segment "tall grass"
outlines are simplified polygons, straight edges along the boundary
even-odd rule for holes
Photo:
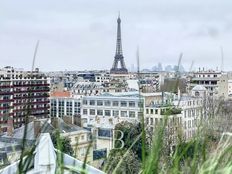
[[[130,151],[137,141],[142,137],[142,162],[141,169],[136,172],[142,174],[175,173],[186,173],[197,174],[195,173],[206,174],[216,173],[225,174],[232,174],[232,134],[228,132],[225,140],[225,134],[219,135],[222,139],[218,142],[218,134],[214,134],[215,130],[211,125],[215,122],[215,118],[220,117],[221,103],[220,101],[218,105],[215,102],[213,106],[207,106],[207,104],[213,104],[206,101],[204,101],[204,110],[209,109],[207,110],[208,118],[208,124],[203,124],[203,121],[199,124],[197,132],[195,136],[192,140],[185,142],[179,132],[178,134],[178,142],[174,148],[170,153],[164,153],[167,147],[167,143],[165,140],[165,132],[167,125],[168,117],[172,114],[169,112],[167,112],[164,117],[164,122],[160,124],[154,132],[152,140],[152,144],[149,150],[148,155],[145,154],[146,148],[145,150],[146,137],[147,137],[145,124],[144,123],[144,114],[141,115],[142,133],[137,137],[135,137],[134,141],[128,149],[124,153],[121,157],[112,173],[124,173],[119,170],[123,162],[127,162],[125,160]],[[181,63],[182,55],[181,53],[178,63],[178,68],[176,72],[176,82],[175,89],[172,91],[175,92],[179,86],[179,67]],[[140,80],[139,58],[139,54],[137,50],[138,74],[138,79]],[[109,169],[105,171],[109,174]],[[111,160],[108,165],[112,164]]]

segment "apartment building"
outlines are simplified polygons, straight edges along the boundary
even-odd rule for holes
[[[190,92],[192,88],[197,85],[201,85],[205,87],[207,89],[208,93],[210,96],[214,96],[218,94],[218,86],[222,73],[221,71],[209,70],[202,70],[200,69],[196,72],[192,72],[188,78],[188,89]]]
[[[111,73],[107,72],[102,73],[104,72],[100,73],[101,72],[95,74],[95,82],[106,83],[104,82],[109,82],[110,80],[110,74]]]
[[[35,117],[40,118],[44,118],[48,117],[49,113],[49,84],[46,76],[37,69],[33,72],[14,69],[13,67],[7,67],[0,69],[0,122],[1,130],[5,132],[7,129],[7,123],[9,119],[13,119],[13,124],[14,128],[22,126],[25,122],[25,117],[29,115],[37,116]]]
[[[222,73],[222,74],[219,80],[218,87],[219,85],[218,90],[218,97],[223,97],[224,99],[228,99],[232,97],[232,74],[230,73]]]
[[[199,97],[191,96],[182,96],[180,100],[176,100],[174,101],[174,105],[179,107],[180,109],[181,107],[182,123],[181,122],[182,128],[182,133],[185,140],[189,140],[195,136],[199,127],[197,126],[200,126],[201,122],[205,120],[205,116],[203,110],[203,98]]]
[[[81,114],[82,118],[83,125],[86,127],[93,127],[106,128],[113,129],[117,123],[124,121],[135,122],[139,122],[140,120],[140,115],[143,111],[144,99],[139,97],[139,94],[136,90],[136,92],[114,93],[107,93],[97,96],[87,96],[83,97],[82,108]]]
[[[51,93],[50,101],[51,105],[51,117],[59,117],[65,119],[70,118],[69,121],[71,118],[71,123],[74,124],[74,123],[77,124],[78,120],[77,120],[81,113],[81,98],[75,97],[73,97],[69,91],[55,91]]]
[[[127,81],[125,79],[121,78],[113,78],[108,82],[106,82],[103,84],[104,88],[104,92],[115,93],[120,93],[129,91]]]
[[[167,125],[165,129],[165,137],[167,141],[168,144],[173,145],[176,143],[177,139],[178,131],[182,124],[182,118],[181,109],[179,108],[177,109],[173,106],[172,106],[165,104],[154,104],[145,107],[145,113],[144,115],[146,128],[147,130],[147,136],[151,138],[153,138],[153,134],[156,129],[157,128],[163,124],[166,119],[167,112],[171,112],[172,114],[167,117]]]
[[[83,96],[98,95],[106,91],[105,90],[105,89],[101,82],[76,82],[73,86],[71,90],[73,95],[78,96]]]
[[[202,88],[207,89],[198,87],[193,90],[191,95],[185,95],[181,96],[180,94],[176,96],[169,94],[169,96],[166,94],[163,99],[156,98],[155,102],[146,103],[149,104],[145,106],[145,110],[144,114],[145,118],[145,124],[147,128],[148,135],[151,137],[158,126],[162,125],[166,119],[166,115],[168,115],[167,120],[167,125],[165,130],[167,141],[170,145],[175,145],[178,141],[177,137],[180,136],[186,141],[194,137],[197,131],[200,120],[204,118],[203,115],[203,97]]]

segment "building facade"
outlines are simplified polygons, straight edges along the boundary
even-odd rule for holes
[[[199,96],[193,96],[195,95],[187,96],[179,96],[172,97],[174,96],[167,97],[169,96],[164,97],[161,101],[157,100],[145,106],[144,114],[146,129],[147,127],[148,136],[152,137],[155,131],[166,121],[165,129],[165,133],[166,143],[173,146],[177,144],[178,140],[178,137],[180,137],[184,140],[187,141],[194,137],[198,129],[201,120],[204,120],[203,113],[203,98]]]
[[[44,118],[48,117],[49,113],[49,84],[46,76],[37,69],[33,72],[20,70],[17,70],[12,67],[6,67],[0,70],[0,123],[2,132],[7,130],[7,122],[10,117],[14,118],[13,119],[13,124],[15,128],[22,126],[25,122],[26,116],[32,115],[38,118]]]
[[[198,69],[200,70],[196,72],[194,72],[189,76],[188,87],[189,92],[193,87],[197,85],[201,85],[205,87],[207,89],[208,93],[210,96],[214,96],[218,94],[218,86],[222,73],[221,71],[209,70],[202,70]]]
[[[144,111],[143,110],[144,99],[139,97],[138,92],[127,92],[123,93],[117,93],[111,94],[107,93],[99,96],[89,96],[83,97],[81,114],[83,125],[86,127],[96,127],[113,129],[117,123],[119,123],[123,121],[135,122],[139,122],[140,120],[140,113]]]
[[[81,100],[80,98],[72,97],[70,93],[71,92],[54,92],[56,93],[52,93],[50,98],[51,108],[51,117],[59,117],[61,118],[68,117],[71,119],[71,123],[75,123],[79,115],[80,117],[81,111]]]

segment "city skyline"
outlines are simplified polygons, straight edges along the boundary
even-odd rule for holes
[[[213,1],[195,1],[190,3],[176,0],[167,4],[161,1],[153,2],[149,2],[119,1],[114,3],[102,0],[98,2],[74,1],[70,1],[64,4],[63,1],[47,1],[32,2],[24,0],[19,2],[0,2],[1,19],[0,38],[0,47],[1,67],[9,65],[18,68],[30,69],[35,45],[38,39],[40,42],[35,67],[39,67],[42,71],[65,70],[110,69],[114,60],[116,37],[116,21],[119,9],[121,13],[122,26],[123,53],[128,70],[133,63],[136,66],[136,50],[139,45],[140,50],[141,68],[151,68],[160,62],[164,65],[175,65],[178,61],[179,54],[183,52],[182,64],[188,70],[193,60],[195,69],[199,67],[212,68],[221,67],[221,56],[220,47],[223,46],[224,52],[224,64],[225,70],[231,70],[229,65],[232,63],[230,59],[232,52],[229,47],[229,42],[232,36],[231,29],[232,24],[229,20],[231,16],[229,8],[232,2],[224,1],[224,3]]]

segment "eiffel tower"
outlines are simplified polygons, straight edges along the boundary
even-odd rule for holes
[[[121,31],[121,21],[120,16],[119,14],[117,21],[117,36],[116,49],[116,53],[115,53],[113,65],[111,69],[110,68],[110,73],[113,74],[128,74],[128,70],[126,68],[123,55],[122,48]],[[120,67],[117,66],[120,65]]]

